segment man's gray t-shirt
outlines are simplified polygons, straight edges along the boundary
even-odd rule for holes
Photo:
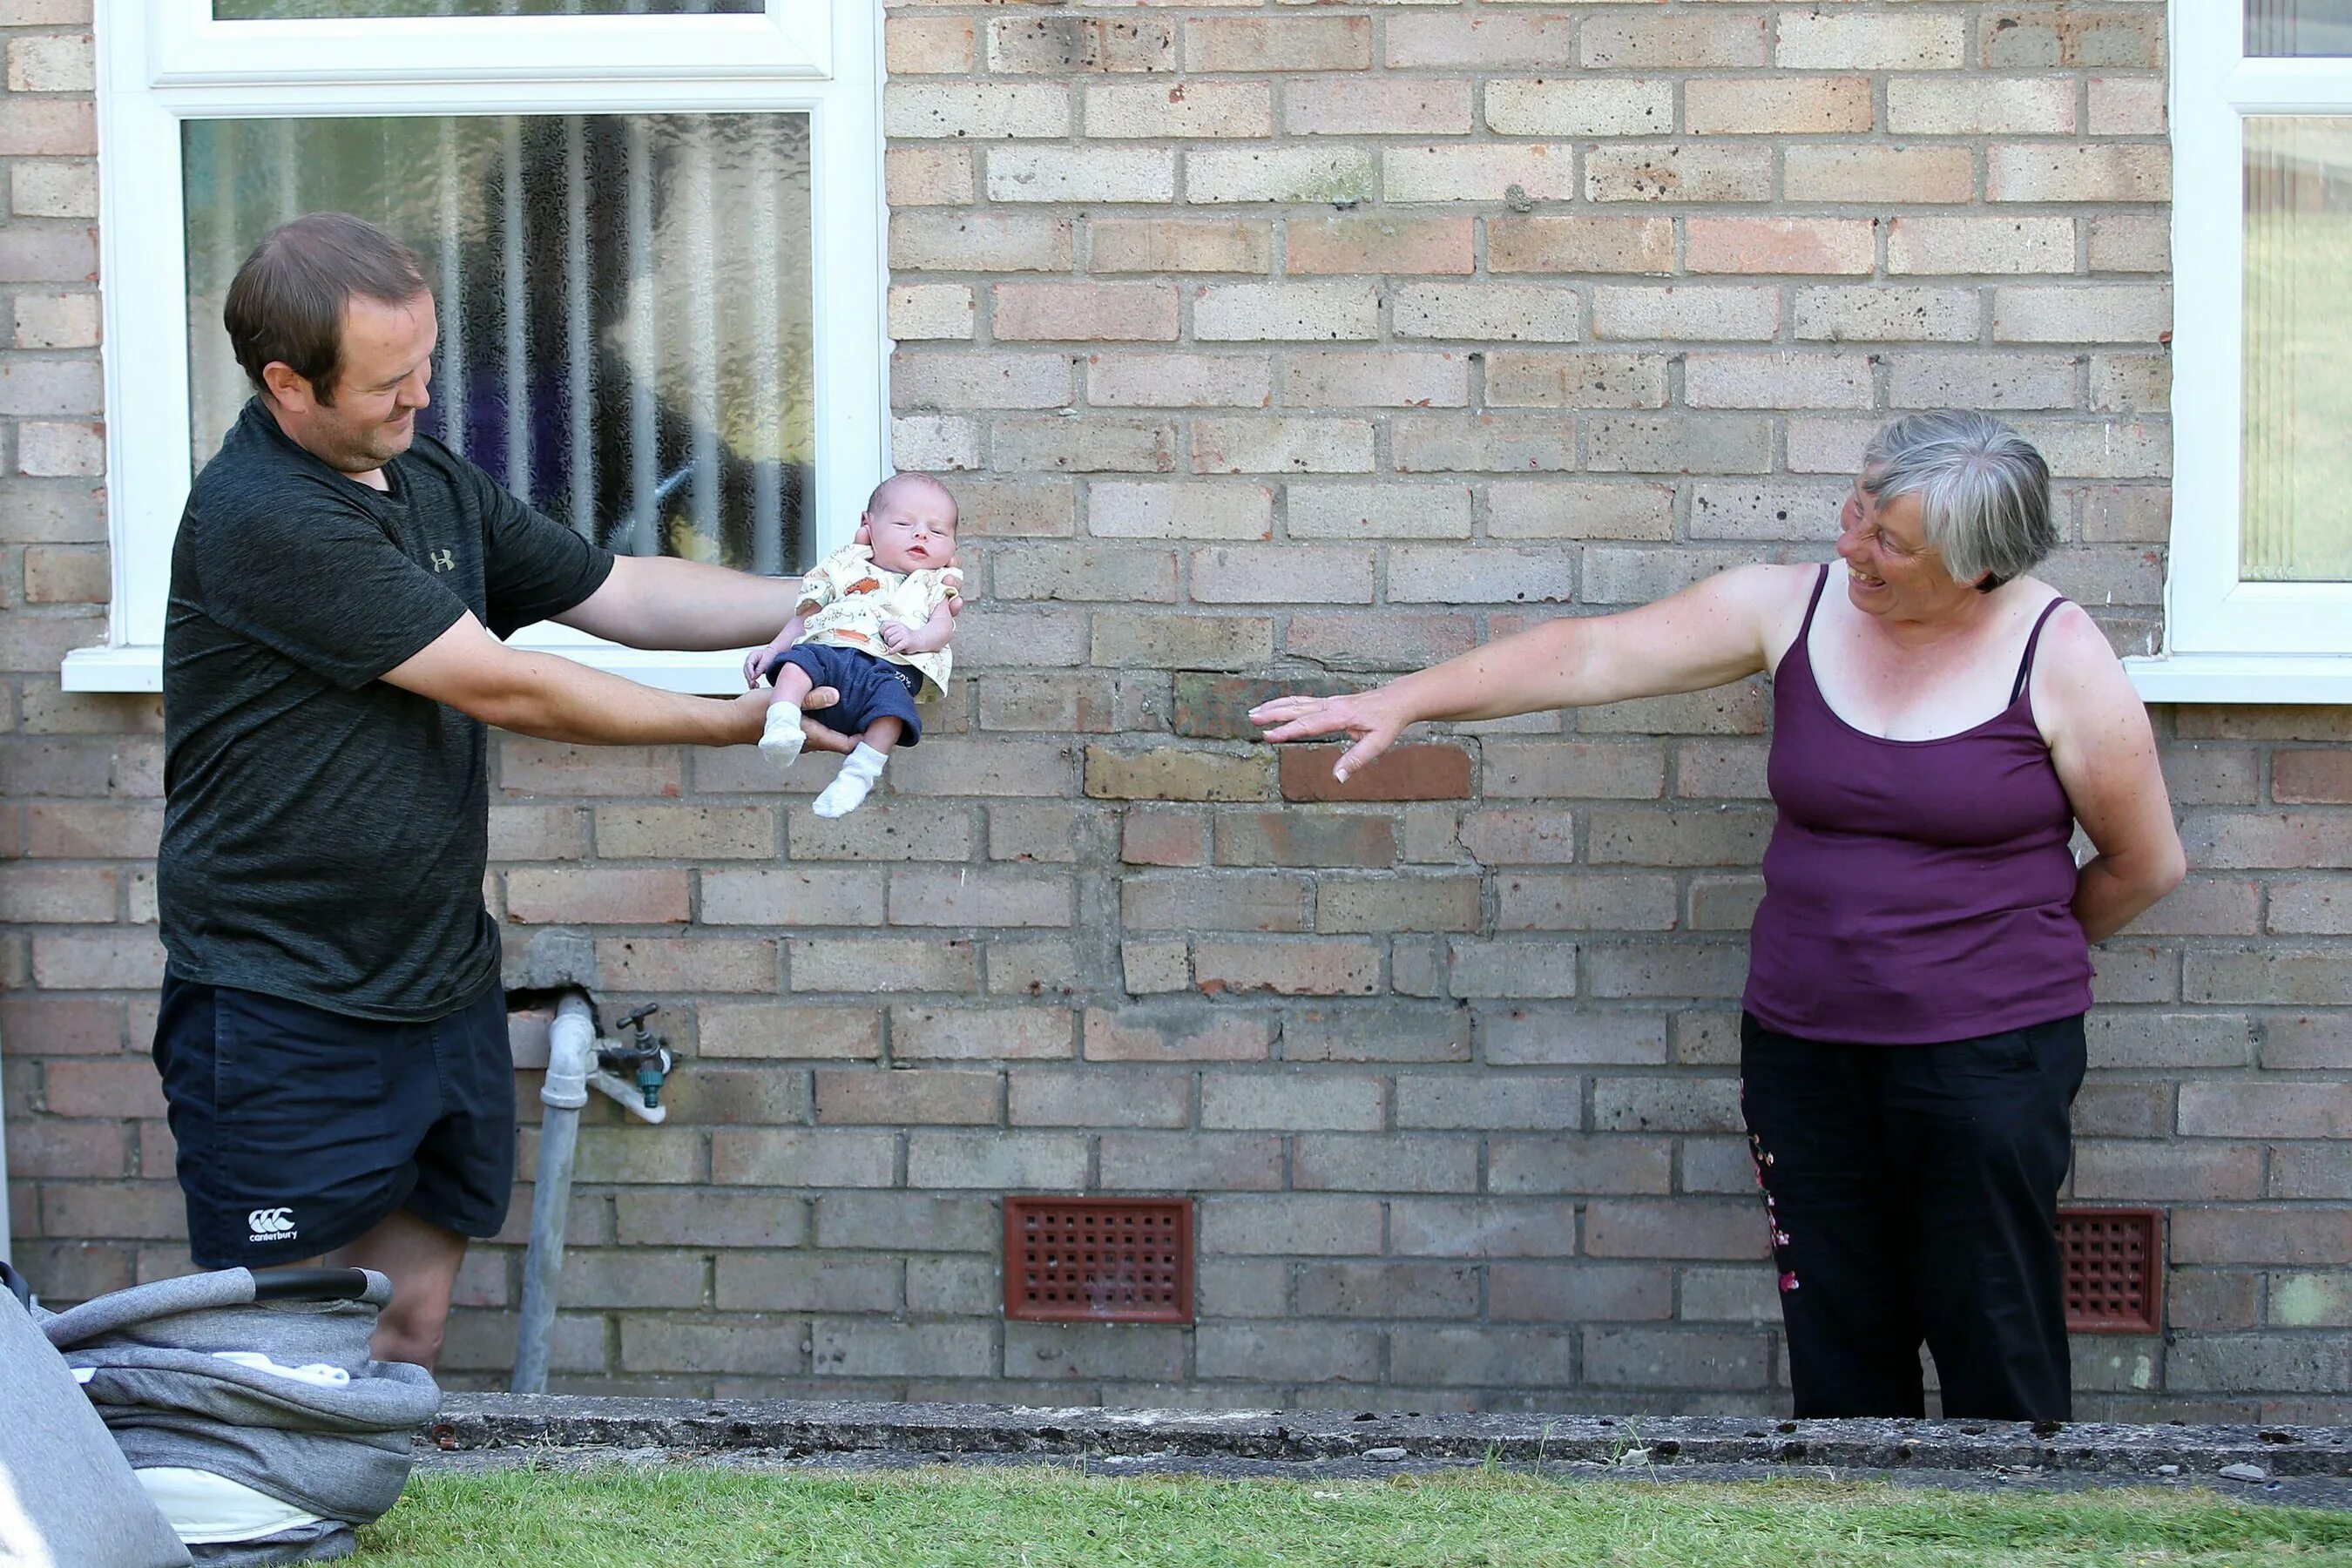
[[[163,651],[166,815],[157,871],[161,929],[173,973],[189,980],[261,992],[358,1017],[409,1021],[437,1018],[474,1000],[499,972],[499,935],[480,896],[487,858],[487,734],[479,721],[379,679],[471,612],[497,637],[578,605],[605,581],[611,553],[535,512],[474,466],[425,436],[384,465],[388,495],[335,471],[291,441],[256,399],[197,479],[174,543]]]

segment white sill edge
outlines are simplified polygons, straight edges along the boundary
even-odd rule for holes
[[[522,642],[516,645],[552,654],[661,689],[688,694],[730,696],[744,690],[741,669],[745,650],[685,653],[641,650],[574,642],[562,647]],[[59,670],[61,689],[70,692],[156,692],[161,690],[161,648],[155,646],[93,647],[68,652]]]
[[[2291,705],[2352,704],[2352,656],[2316,654],[2236,654],[2178,652],[2162,656],[2124,658],[2125,669],[2142,700],[2149,703]]]
[[[2152,703],[2252,704],[2352,704],[2352,656],[2174,654],[2163,657],[2126,658],[2124,666],[2143,700]],[[575,645],[541,649],[662,689],[691,694],[730,695],[741,689],[741,651],[679,653]],[[153,692],[161,689],[160,647],[95,647],[69,652],[61,668],[61,688],[71,692]]]

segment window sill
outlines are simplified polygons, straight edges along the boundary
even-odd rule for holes
[[[741,669],[745,650],[689,653],[639,650],[611,645],[572,643],[558,647],[533,642],[520,644],[665,690],[697,695],[730,696],[743,690]],[[161,648],[153,646],[89,647],[68,652],[61,666],[60,683],[65,691],[103,693],[161,691]]]
[[[2175,653],[2161,657],[2125,658],[2124,666],[2140,697],[2148,703],[2244,704],[2352,704],[2352,656],[2311,654],[2261,654]]]

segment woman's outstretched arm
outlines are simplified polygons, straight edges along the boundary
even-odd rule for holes
[[[1356,739],[1333,769],[1340,780],[1383,752],[1404,729],[1416,722],[1487,720],[1539,710],[1701,689],[1743,679],[1767,667],[1770,628],[1796,597],[1809,592],[1817,568],[1758,565],[1727,571],[1651,605],[1609,616],[1558,618],[1362,693],[1328,698],[1285,696],[1258,706],[1249,715],[1273,742],[1346,732]]]

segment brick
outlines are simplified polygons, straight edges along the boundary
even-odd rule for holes
[[[1490,80],[1485,87],[1485,119],[1487,128],[1502,135],[1539,137],[1632,136],[1669,133],[1674,126],[1673,82],[1662,79],[1572,77],[1556,79]],[[1466,111],[1462,125],[1454,129],[1468,129]]]
[[[1567,274],[1604,273],[1671,273],[1674,269],[1674,224],[1671,218],[1659,217],[1582,216],[1497,216],[1488,219],[1488,266],[1496,273],[1553,272]]]
[[[763,806],[605,806],[594,813],[597,852],[604,858],[772,858],[777,851],[773,812]]]
[[[163,951],[152,929],[97,930],[85,934],[37,934],[32,938],[30,965],[34,985],[44,990],[151,989],[160,985],[163,971]]]
[[[1085,371],[1087,400],[1096,406],[1193,407],[1264,407],[1271,404],[1271,360],[1265,355],[1206,354],[1154,352],[1136,354],[1096,354],[1087,358]]]
[[[1194,471],[1204,473],[1341,473],[1370,471],[1373,466],[1374,428],[1370,420],[1260,416],[1249,418],[1201,418],[1194,421],[1191,458]]]
[[[1378,298],[1370,285],[1344,281],[1208,285],[1196,288],[1193,308],[1194,331],[1202,341],[1310,341],[1340,338],[1370,338],[1377,335]]]
[[[49,996],[21,994],[0,999],[0,1045],[12,1056],[102,1056],[120,1053],[126,1044],[124,1009],[121,1002],[97,998]]]
[[[2168,1352],[2166,1384],[2168,1391],[2232,1393],[2252,1389],[2331,1393],[2352,1382],[2352,1352],[2336,1335],[2275,1334],[2268,1335],[2198,1336],[2185,1339]]]
[[[996,464],[1005,471],[1123,472],[1169,472],[1176,469],[1175,428],[1167,422],[1094,416],[1090,417],[1001,418],[992,423],[992,449]]]
[[[1795,300],[1795,335],[1801,340],[1848,342],[1976,342],[1979,331],[1980,306],[1976,293],[1965,289],[1897,286],[1799,289]]]
[[[1401,288],[1391,297],[1393,330],[1397,337],[1502,342],[1574,342],[1581,335],[1580,301],[1572,289],[1541,285],[1487,284],[1421,284]]]
[[[1593,202],[1763,202],[1773,196],[1770,149],[1740,143],[1681,143],[1664,145],[1599,145],[1585,157],[1584,195]]]
[[[34,217],[93,218],[98,216],[98,189],[94,160],[81,159],[67,163],[20,159],[12,165],[10,188],[11,210],[16,215]]]
[[[992,74],[1062,75],[1070,72],[1138,72],[1175,70],[1177,65],[1176,24],[1160,20],[1057,16],[998,17],[988,22],[987,67]]]
[[[2137,1204],[2260,1198],[2263,1190],[2263,1153],[2258,1145],[2216,1145],[2189,1142],[2115,1142],[2085,1140],[2075,1147],[2073,1194],[2078,1201],[2126,1202]]]
[[[569,806],[509,806],[493,805],[488,811],[488,852],[491,862],[584,858],[587,852],[591,814],[583,808]]]
[[[896,1313],[901,1302],[903,1264],[898,1260],[818,1254],[780,1256],[720,1256],[716,1264],[714,1302],[723,1311],[800,1311]]]
[[[1002,1237],[1001,1223],[994,1205],[985,1199],[903,1193],[857,1193],[823,1194],[815,1203],[817,1245],[827,1247],[878,1249],[890,1252],[922,1251],[969,1252],[992,1251]]]
[[[2170,1215],[2170,1260],[2176,1264],[2284,1264],[2307,1267],[2352,1263],[2352,1208],[2310,1206],[2292,1208],[2216,1205],[2180,1208]]]
[[[804,1205],[766,1195],[707,1193],[624,1192],[615,1195],[616,1237],[623,1245],[682,1247],[797,1247],[805,1239],[806,1219]],[[616,1301],[613,1305],[700,1305],[699,1263],[695,1263],[691,1286],[678,1280],[679,1300],[666,1302]],[[631,1264],[654,1261],[646,1254],[616,1259],[615,1272],[625,1272]],[[729,1133],[720,1137],[760,1136]],[[569,1268],[565,1283],[569,1300]]]
[[[15,341],[17,347],[37,349],[68,349],[95,347],[100,343],[101,330],[99,296],[89,292],[59,293],[18,293],[14,301]],[[79,276],[74,268],[88,271],[87,236],[79,236],[74,246],[50,258],[54,264],[37,268]],[[8,269],[12,274],[32,272],[37,267],[12,262]],[[84,431],[94,426],[74,426]]]
[[[1385,200],[1394,203],[1463,201],[1499,203],[1572,199],[1577,193],[1574,148],[1566,142],[1389,147],[1381,152],[1381,183]]]
[[[1574,1385],[1577,1331],[1572,1329],[1522,1329],[1402,1327],[1391,1331],[1390,1374],[1404,1384],[1469,1385],[1516,1389]]]
[[[869,804],[849,816],[831,820],[794,813],[788,824],[789,850],[794,860],[969,860],[974,841],[969,818],[960,813],[942,814],[933,807]]]
[[[1315,603],[1370,604],[1373,599],[1375,563],[1358,551],[1287,544],[1280,545],[1221,545],[1190,552],[1186,573],[1192,599],[1198,604],[1294,604]]]
[[[1270,136],[1274,131],[1271,88],[1262,81],[1223,82],[1188,80],[1171,85],[1155,82],[1091,83],[1083,89],[1086,133],[1089,138],[1147,138],[1188,139]]]
[[[1681,341],[1773,338],[1780,329],[1780,308],[1778,291],[1768,288],[1717,286],[1642,288],[1603,285],[1593,289],[1592,330],[1596,338]]]
[[[1293,1011],[1283,1023],[1283,1057],[1289,1061],[1383,1062],[1466,1062],[1471,1055],[1468,1017],[1459,1009],[1448,1007],[1433,1012],[1409,1010],[1392,1003],[1367,1010],[1349,1008],[1305,1008]]]
[[[1195,942],[1193,967],[1195,987],[1208,994],[1268,991],[1279,994],[1308,995],[1373,994],[1379,987],[1381,948],[1372,942],[1340,941],[1269,941],[1238,942],[1203,939]]]
[[[1768,472],[1771,466],[1771,429],[1765,419],[1703,416],[1675,418],[1613,417],[1594,419],[1588,424],[1588,468],[1600,472],[1677,473]],[[1620,558],[1670,572],[1687,571],[1687,565],[1652,552],[1618,552]],[[1643,602],[1655,595],[1642,594]]]
[[[1297,613],[1288,618],[1283,650],[1292,657],[1329,669],[1350,671],[1412,669],[1466,650],[1479,640],[1472,617],[1457,615],[1362,615]]]
[[[1966,203],[1974,198],[1976,181],[1973,153],[1967,146],[1930,146],[1795,144],[1784,153],[1781,193],[1788,201],[1886,204]]]
[[[1592,946],[1586,950],[1591,996],[1604,998],[1691,997],[1737,997],[1742,990],[1747,972],[1747,952],[1743,943],[1692,943],[1616,948]]]
[[[1865,219],[1695,217],[1687,221],[1685,265],[1689,271],[1709,273],[1871,273],[1876,263],[1875,225]]]
[[[1902,70],[1955,68],[1965,63],[1966,20],[1959,16],[1882,14],[1839,15],[1816,12],[1808,14],[1782,13],[1774,63],[1782,68]]]
[[[1872,361],[1866,356],[1777,353],[1691,353],[1685,361],[1684,403],[1690,408],[1814,408],[1870,409],[1875,402]]]
[[[1326,1323],[1210,1324],[1198,1330],[1195,1353],[1196,1375],[1204,1379],[1244,1379],[1301,1385],[1339,1383],[1373,1383],[1379,1378],[1380,1333],[1374,1329],[1339,1328]]]
[[[48,1061],[43,1073],[44,1106],[50,1114],[63,1117],[161,1118],[166,1113],[160,1078],[152,1064],[143,1059],[72,1058]]]
[[[1613,1136],[1575,1135],[1534,1139],[1494,1138],[1488,1146],[1488,1190],[1502,1194],[1666,1194],[1671,1186],[1672,1146],[1666,1140],[1642,1140]]]
[[[885,196],[893,209],[966,205],[973,199],[976,179],[976,162],[973,151],[967,146],[916,144],[887,149],[885,153]]]
[[[2154,342],[2168,337],[2172,321],[2169,289],[2147,285],[2109,285],[2048,287],[2011,285],[1995,289],[1992,324],[1996,342]]]
[[[1199,814],[1130,810],[1122,826],[1120,859],[1127,864],[1169,867],[1202,866],[1208,862],[1203,845],[1203,822]]]
[[[2168,198],[2171,182],[2168,149],[2161,145],[2074,143],[1994,143],[1987,151],[1987,197],[1993,202],[2161,202]]]
[[[1223,871],[1205,874],[1128,877],[1121,889],[1121,920],[1128,930],[1297,931],[1306,930],[1308,879],[1291,873]]]
[[[989,855],[991,859],[1068,864],[1079,859],[1079,847],[1086,842],[1085,824],[1076,806],[1052,803],[1024,804],[1011,803],[992,807],[989,813]]]
[[[1382,214],[1327,216],[1295,215],[1285,220],[1286,270],[1292,275],[1368,273],[1467,275],[1475,269],[1474,221],[1466,217],[1413,217]]]
[[[1289,135],[1360,134],[1406,136],[1464,134],[1472,130],[1472,85],[1469,81],[1403,78],[1321,78],[1292,81],[1286,88],[1283,129]]]
[[[1891,274],[2000,274],[2073,272],[2075,263],[2075,224],[2071,218],[2050,216],[1995,217],[1895,217],[1888,225],[1888,269]]]
[[[2333,1016],[2273,1016],[2265,1020],[2262,1032],[2261,1064],[2270,1069],[2336,1069],[2352,1068],[2352,1028],[2347,1027],[2347,1021]],[[2234,1062],[2216,1065],[2238,1065]]]
[[[1583,1337],[1583,1373],[1588,1383],[1602,1387],[1716,1389],[1726,1388],[1760,1389],[1769,1385],[1771,1374],[1770,1340],[1766,1335],[1671,1329],[1586,1329]]]
[[[111,869],[100,868],[37,866],[34,867],[0,867],[0,920],[15,923],[113,923],[118,916],[120,877]]]
[[[944,83],[892,82],[885,88],[883,110],[884,133],[892,138],[1062,138],[1071,133],[1070,95],[1061,84],[981,81]]]
[[[1598,1258],[1721,1259],[1761,1258],[1769,1255],[1768,1228],[1761,1205],[1753,1199],[1685,1198],[1674,1200],[1612,1198],[1594,1202],[1588,1209],[1584,1250]]]
[[[949,213],[901,212],[892,215],[889,229],[889,258],[894,269],[921,271],[1061,271],[1070,267],[1074,232],[1068,218],[1017,213]]]
[[[1938,135],[2016,137],[2039,134],[2071,135],[2077,130],[2074,82],[2064,79],[1969,77],[1961,79],[1899,77],[1888,81],[1888,130],[1895,135]]]
[[[1497,932],[1528,931],[1666,931],[1676,925],[1677,898],[1672,877],[1612,877],[1584,873],[1564,876],[1513,876],[1496,879],[1496,908],[1494,928]]]
[[[1070,1190],[1085,1185],[1088,1142],[1082,1134],[916,1131],[908,1136],[908,1182],[911,1186],[929,1188],[1038,1189]]]
[[[1272,202],[1296,205],[1364,202],[1373,198],[1378,177],[1378,163],[1370,149],[1262,144],[1224,148],[1208,147],[1187,151],[1184,163],[1186,200],[1196,205]]]
[[[1436,743],[1397,746],[1340,782],[1331,773],[1341,747],[1285,747],[1279,752],[1282,798],[1296,802],[1324,802],[1466,799],[1470,794],[1470,765],[1467,753],[1454,746]]]
[[[1980,354],[1906,354],[1889,357],[1888,404],[1895,408],[1943,408],[1967,406],[1986,410],[2065,408],[2074,403],[2075,361],[2069,355]]]
[[[1418,1317],[1437,1318],[1470,1318],[1477,1316],[1478,1280],[1475,1267],[1455,1263],[1386,1261],[1302,1264],[1298,1271],[1298,1310],[1301,1316],[1354,1318]]]
[[[1190,1117],[1191,1076],[1186,1073],[1096,1068],[1072,1070],[1026,1068],[1008,1076],[1009,1120],[1012,1125],[1088,1128],[1183,1128]]]
[[[1474,931],[1481,928],[1481,883],[1476,876],[1400,875],[1392,872],[1363,877],[1324,876],[1318,880],[1315,930],[1331,933],[1422,931]]]
[[[1299,73],[1366,69],[1371,63],[1371,25],[1369,17],[1234,17],[1192,19],[1184,25],[1184,66],[1191,71],[1295,72]]]
[[[1667,1058],[1664,1021],[1654,1015],[1546,1009],[1507,1005],[1477,1009],[1477,1023],[1483,1059],[1491,1067],[1528,1066],[1662,1065]]]
[[[1391,1248],[1399,1255],[1448,1258],[1555,1258],[1573,1255],[1576,1249],[1575,1204],[1548,1199],[1500,1200],[1479,1198],[1418,1197],[1395,1199],[1391,1207]]]
[[[981,460],[977,421],[969,418],[921,416],[893,417],[890,428],[890,447],[894,463],[907,468],[938,472],[966,470],[979,468]]]
[[[15,98],[0,106],[0,155],[44,157],[91,156],[98,153],[93,103],[86,100],[38,98]]]
[[[772,940],[738,941],[702,936],[671,939],[635,938],[602,940],[595,945],[600,975],[606,985],[625,990],[664,993],[687,992],[766,993],[777,987],[777,949]]]
[[[1392,407],[1464,406],[1470,401],[1470,356],[1454,353],[1407,353],[1393,349],[1348,350],[1289,354],[1284,362],[1283,401],[1291,406],[1325,408],[1353,406]],[[1475,333],[1440,333],[1425,335],[1475,337]]]
[[[1176,1006],[1087,1010],[1083,1023],[1083,1056],[1090,1062],[1241,1061],[1265,1059],[1270,1056],[1275,1026],[1269,1017],[1223,1006],[1209,1007],[1195,1004]]]
[[[1655,743],[1609,742],[1493,742],[1485,745],[1481,795],[1496,798],[1657,798],[1664,794],[1664,753]],[[1488,807],[1472,813],[1464,823],[1464,843],[1476,858],[1492,864],[1556,863],[1572,858],[1566,819],[1555,814]]]
[[[1271,531],[1272,491],[1264,485],[1192,480],[1179,485],[1100,481],[1090,488],[1087,518],[1089,531],[1099,537],[1225,539],[1265,539]]]
[[[1099,1186],[1109,1191],[1161,1192],[1212,1191],[1274,1191],[1283,1187],[1283,1141],[1279,1136],[1212,1132],[1104,1132],[1099,1139]]]
[[[705,1002],[696,1007],[699,1055],[713,1058],[790,1059],[873,1059],[880,1055],[882,1014],[877,1010],[850,1007],[835,1008],[782,1003],[721,1004]]]
[[[976,871],[969,868],[906,867],[890,872],[889,922],[895,925],[937,925],[999,928],[1067,926],[1073,920],[1074,887],[1066,876],[1058,873],[1009,869]]]
[[[1463,15],[1401,10],[1386,17],[1383,62],[1389,67],[1413,69],[1477,68],[1506,71],[1575,65],[1574,19],[1568,16]]]
[[[102,428],[89,425],[25,421],[18,424],[17,472],[40,477],[100,477],[105,472],[105,453]],[[31,603],[105,603],[111,592],[111,583],[104,556],[92,552],[72,558],[83,568],[77,580],[62,584],[53,576],[37,584],[28,557],[26,595]]]
[[[497,747],[499,782],[509,795],[678,795],[682,790],[678,754],[674,749],[579,746],[508,735],[499,737]]]
[[[1064,355],[1048,353],[901,353],[894,356],[891,386],[894,406],[902,409],[1030,409],[1060,407],[1072,403],[1074,381],[1070,362]]]
[[[1667,402],[1667,359],[1662,355],[1502,351],[1487,354],[1486,403],[1491,407],[1660,408]],[[1573,515],[1562,509],[1552,513],[1551,536],[1591,536],[1559,534]],[[1525,537],[1525,512],[1512,512],[1505,527],[1519,530],[1514,536]],[[1490,511],[1490,532],[1504,533]]]
[[[970,942],[911,937],[790,938],[784,942],[793,991],[919,991],[970,992],[977,986],[972,946]]]
[[[2064,8],[2037,13],[2003,10],[1996,22],[1989,16],[1980,50],[1986,66],[1998,68],[2064,66],[2069,68],[2124,66],[2152,68],[2162,65],[2164,42],[2162,18],[2134,15],[2131,7],[2076,12]]]
[[[2190,1082],[2181,1085],[2179,1105],[2179,1131],[2189,1136],[2264,1138],[2344,1138],[2352,1135],[2352,1084],[2315,1084],[2305,1082]]]
[[[1684,127],[1692,134],[1786,134],[1807,135],[1868,132],[1874,120],[1869,79],[1859,77],[1766,78],[1726,77],[1690,79],[1684,84]]]
[[[1274,798],[1272,758],[1170,748],[1127,753],[1100,746],[1087,747],[1085,787],[1087,796],[1099,799],[1156,799],[1205,801],[1252,801]]]
[[[1303,814],[1282,810],[1278,812],[1218,815],[1214,826],[1214,858],[1219,866],[1387,867],[1398,858],[1394,819],[1384,816]]]
[[[794,868],[707,870],[701,874],[701,917],[706,923],[724,925],[873,925],[882,923],[884,912],[884,873],[878,868]],[[514,900],[514,885],[526,872],[509,874],[509,901]]]
[[[1007,145],[989,150],[984,186],[989,200],[1013,203],[1126,203],[1165,204],[1174,199],[1175,159],[1171,151],[1142,147],[1030,148]]]
[[[1318,1130],[1379,1131],[1384,1121],[1384,1084],[1381,1079],[1319,1071],[1293,1071],[1286,1074],[1214,1072],[1204,1074],[1202,1084],[1202,1126],[1223,1130],[1292,1131]]]
[[[1560,416],[1399,416],[1389,423],[1391,466],[1400,473],[1493,472],[1564,470],[1576,467],[1575,423]],[[1504,601],[1515,595],[1516,590],[1493,587],[1501,573],[1479,555],[1467,558]],[[1557,585],[1570,570],[1567,562],[1549,557],[1538,569]]]
[[[1122,1378],[1162,1384],[1184,1380],[1191,1332],[1180,1327],[1111,1323],[1033,1323],[1017,1321],[1005,1324],[1005,1363],[1009,1376],[1017,1366],[1024,1375],[1051,1378]]]
[[[1570,482],[1521,482],[1486,486],[1486,532],[1493,538],[1671,538],[1675,525],[1675,491],[1664,484],[1574,484]],[[1616,359],[1637,376],[1645,376],[1657,355],[1595,355],[1617,389],[1630,400],[1630,384],[1605,365]],[[1494,398],[1494,360],[1490,360],[1486,394]],[[1577,355],[1561,355],[1562,363]]]
[[[1198,1209],[1198,1240],[1202,1255],[1333,1257],[1378,1255],[1381,1247],[1382,1205],[1379,1199],[1347,1195],[1284,1194],[1276,1195],[1204,1196]]]
[[[1488,1316],[1497,1321],[1526,1321],[1559,1322],[1663,1320],[1673,1315],[1673,1286],[1668,1269],[1613,1264],[1497,1262],[1488,1269]]]
[[[1737,1079],[1679,1076],[1667,1079],[1620,1077],[1596,1078],[1593,1089],[1593,1126],[1607,1131],[1736,1132],[1744,1131]]]
[[[1262,220],[1245,219],[1092,217],[1087,226],[1091,270],[1098,275],[1129,272],[1207,272],[1265,273],[1271,260],[1270,226]]]
[[[1581,1128],[1581,1078],[1549,1075],[1489,1074],[1475,1076],[1405,1074],[1397,1079],[1397,1125],[1402,1128],[1473,1131],[1519,1129],[1554,1132]]]
[[[985,1322],[891,1322],[851,1320],[819,1322],[811,1328],[812,1368],[817,1374],[845,1377],[876,1376],[980,1377],[992,1374],[996,1364],[994,1328]]]
[[[1720,68],[1762,66],[1769,62],[1765,18],[1757,16],[1629,16],[1620,13],[1603,13],[1587,21],[1582,27],[1580,63],[1589,69],[1664,68]]]
[[[955,75],[971,71],[974,58],[975,28],[971,18],[960,16],[925,17],[900,15],[884,19],[885,66],[891,76],[936,74]]]

